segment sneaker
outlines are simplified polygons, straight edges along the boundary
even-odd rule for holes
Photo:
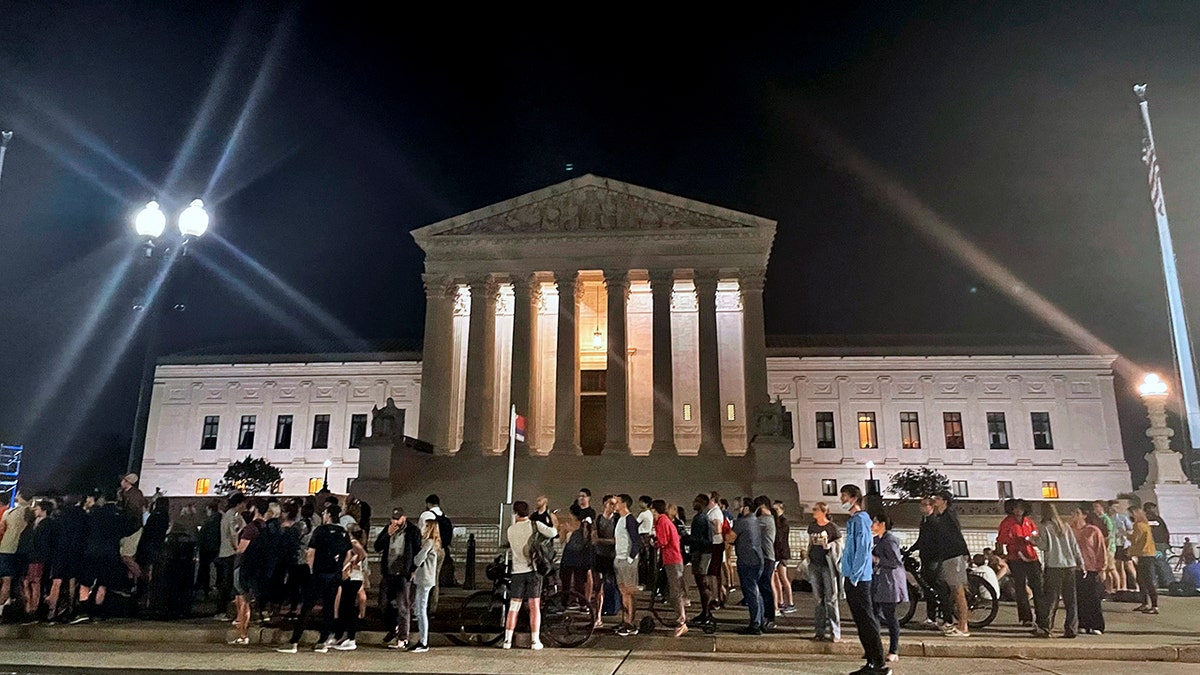
[[[776,624],[774,620],[769,620],[764,623],[762,627],[763,631],[772,630],[776,628]]]
[[[416,653],[424,653],[429,651],[429,647],[422,643],[416,643],[408,649],[409,652]]]
[[[536,651],[541,650],[544,648],[543,644],[539,641],[535,641],[531,643],[530,649]]]
[[[674,637],[681,637],[687,633],[689,629],[685,622],[674,629]]]
[[[898,660],[898,654],[894,653],[889,653],[887,656],[887,661],[890,662],[897,662]]]
[[[763,634],[762,629],[758,626],[754,625],[750,625],[743,628],[737,631],[738,634],[743,635],[759,636]]]
[[[324,645],[327,647],[333,647],[339,643],[338,639],[331,636],[324,641]]]
[[[74,625],[91,622],[91,620],[89,616],[85,614],[80,614],[70,620],[69,625]]]
[[[512,646],[512,644],[510,641],[506,641],[501,644],[501,649],[506,650],[511,650]]]
[[[1099,636],[1103,635],[1103,631],[1098,629],[1092,629],[1091,634],[1094,635]]]
[[[794,605],[786,605],[779,611],[783,614],[793,614],[797,611]]]
[[[970,637],[970,633],[959,630],[957,627],[952,627],[942,633],[946,637]]]
[[[385,636],[381,642],[386,646],[390,643],[396,640],[398,636],[395,630],[390,630]]]
[[[291,643],[287,645],[276,649],[277,653],[296,654],[298,651],[298,645],[294,643]]]
[[[408,647],[408,640],[395,639],[394,641],[390,641],[385,645],[387,649],[402,650],[406,650]]]
[[[313,651],[315,653],[319,653],[324,654],[329,652],[329,646],[325,643],[319,643],[314,646]]]
[[[1050,638],[1051,634],[1047,631],[1040,628],[1036,628],[1032,633],[1033,637],[1040,638]]]
[[[356,641],[351,639],[347,639],[333,646],[334,650],[345,651],[352,651],[357,649]]]
[[[251,642],[248,637],[239,637],[232,640],[226,644],[233,645],[247,645]]]
[[[1142,613],[1149,615],[1155,615],[1159,614],[1159,609],[1156,607],[1151,607]]]

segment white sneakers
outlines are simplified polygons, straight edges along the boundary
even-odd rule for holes
[[[248,637],[238,637],[233,640],[228,642],[228,644],[233,645],[247,645],[251,642]]]
[[[543,649],[543,645],[540,641],[536,641],[531,643],[531,650],[537,651]]]
[[[408,646],[408,640],[396,639],[395,641],[387,643],[386,646],[389,649],[402,650],[406,650]]]
[[[296,654],[298,651],[298,645],[293,643],[289,643],[288,645],[276,649],[277,653]]]
[[[357,646],[355,640],[346,639],[341,642],[334,645],[333,648],[340,651],[351,651],[356,650]]]

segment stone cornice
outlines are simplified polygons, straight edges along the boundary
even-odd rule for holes
[[[1110,373],[1116,355],[1039,355],[912,356],[769,356],[768,361],[772,372],[776,373],[793,368],[797,370],[839,372],[859,370],[867,372],[877,372],[881,370],[912,371],[977,371],[981,370],[1014,371],[1090,371],[1098,375]]]

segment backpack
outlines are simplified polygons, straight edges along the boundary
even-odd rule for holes
[[[526,545],[526,554],[530,561],[533,571],[540,576],[545,576],[551,573],[555,564],[555,551],[551,539],[544,536],[539,532],[536,523],[530,519],[532,534]]]
[[[453,524],[449,518],[443,514],[434,516],[437,523],[441,540],[441,545],[444,551],[448,551],[451,545],[453,536]]]

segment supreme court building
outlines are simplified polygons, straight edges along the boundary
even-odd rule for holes
[[[947,343],[910,346],[771,341],[764,334],[763,289],[776,222],[604,178],[587,175],[415,230],[412,235],[425,254],[426,309],[423,347],[419,353],[199,356],[162,359],[157,369],[142,471],[144,485],[171,494],[205,494],[232,460],[251,454],[266,457],[284,471],[283,493],[312,492],[326,477],[333,491],[351,490],[377,504],[418,508],[425,493],[438,492],[461,515],[492,515],[504,492],[510,405],[527,419],[526,442],[517,444],[517,499],[544,493],[564,507],[582,485],[601,492],[646,493],[686,504],[696,492],[717,489],[730,496],[766,492],[791,504],[833,497],[844,482],[863,483],[870,460],[878,479],[907,466],[933,466],[950,477],[962,498],[1109,498],[1132,487],[1120,441],[1111,366],[1114,357],[1056,351],[1007,353]]]

